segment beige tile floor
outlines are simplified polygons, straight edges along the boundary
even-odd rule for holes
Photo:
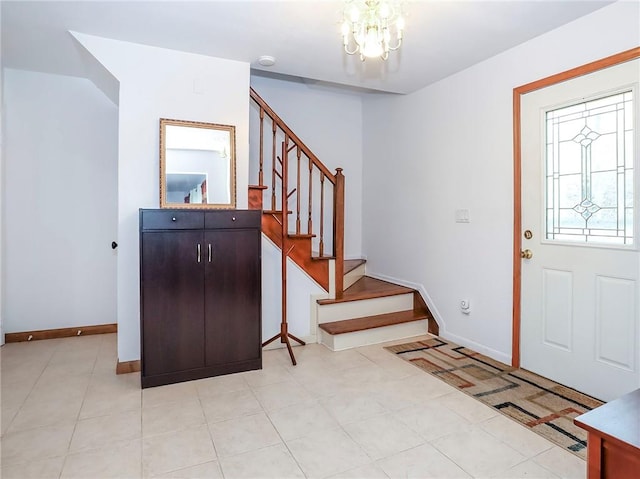
[[[265,351],[263,370],[140,390],[138,374],[115,376],[116,348],[115,334],[4,345],[1,349],[2,478],[86,478],[337,478],[584,478],[585,462],[375,345],[337,353],[315,344],[295,349],[299,364],[293,368],[284,349]]]

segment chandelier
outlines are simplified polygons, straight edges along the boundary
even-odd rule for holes
[[[404,21],[398,1],[386,0],[347,0],[343,12],[342,36],[344,49],[347,54],[352,55],[359,53],[362,61],[366,58],[380,57],[385,61],[388,57],[389,51],[397,50],[402,44],[404,25]]]

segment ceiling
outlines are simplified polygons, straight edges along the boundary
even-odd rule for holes
[[[342,1],[301,0],[291,1],[100,1],[42,2],[1,0],[2,62],[3,67],[85,77],[85,66],[68,30],[121,40],[248,62],[253,69],[315,81],[397,93],[409,93],[607,5],[613,1],[586,0],[424,1],[405,1],[407,16],[404,44],[398,52],[391,52],[388,60],[369,59],[362,63],[357,55],[349,56],[342,51],[340,32]],[[260,55],[273,55],[277,61],[273,67],[262,67],[256,63]]]

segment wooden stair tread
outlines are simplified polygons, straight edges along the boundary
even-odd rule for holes
[[[321,256],[315,255],[317,256],[312,256],[311,259],[315,261],[332,260],[336,259],[335,258],[335,256]]]
[[[429,318],[423,311],[406,310],[402,311],[377,315],[338,321],[319,324],[319,328],[332,335],[343,334],[353,332],[400,324]]]
[[[413,289],[366,276],[364,276],[353,284],[352,286],[345,290],[341,298],[317,300],[317,304],[331,304],[352,301],[413,293]]]
[[[344,260],[344,274],[346,274],[350,272],[366,262],[366,260],[362,259],[353,259],[349,260]]]
[[[264,215],[265,214],[276,215],[280,215],[282,214],[282,210],[263,210]],[[286,213],[291,214],[294,212],[290,210]]]
[[[264,190],[268,189],[268,186],[264,185],[248,185],[248,188],[251,189],[255,189]]]
[[[296,239],[310,239],[316,237],[316,235],[314,234],[303,234],[289,233],[288,236],[289,238]]]

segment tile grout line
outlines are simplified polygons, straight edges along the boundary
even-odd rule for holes
[[[52,359],[55,353],[55,351],[59,346],[53,349],[54,352],[52,353],[46,363],[43,367],[38,376],[29,390],[29,391],[23,400],[20,405],[16,410],[16,412],[11,419],[11,420],[7,426],[6,432],[3,436],[3,438],[10,433],[9,431],[12,425],[19,413],[22,408],[32,393],[39,380],[40,380],[45,370],[48,366]]]
[[[58,477],[60,479],[65,469],[69,455],[72,454],[70,448],[78,426],[80,420],[80,416],[86,397],[89,387],[93,378],[97,361],[97,357],[99,353],[100,349],[100,344],[96,351],[96,355],[93,364],[87,385],[83,394],[82,399],[74,424],[73,430],[69,438],[69,441],[67,447],[67,451],[64,456],[64,460]],[[104,338],[101,338],[100,343],[101,344]]]
[[[308,477],[301,465],[291,450],[274,423],[273,422],[269,414],[266,410],[264,404],[260,400],[255,394],[250,384],[249,387],[258,403],[262,407],[263,412],[289,454],[296,464],[299,469],[302,473],[305,478]],[[306,390],[302,384],[300,384],[287,370],[287,372],[294,382],[301,387]],[[270,445],[265,447],[271,447]]]
[[[287,451],[305,478],[308,478],[308,476],[297,459],[287,443],[284,439],[274,423],[266,410],[264,410],[264,406],[260,403],[263,408],[265,415],[274,429],[276,433],[282,442]],[[271,447],[270,445],[266,447]]]
[[[207,430],[213,449],[215,456],[215,460],[219,469],[223,479],[226,477],[222,464],[220,460],[215,442],[213,438],[213,435],[209,426],[209,422],[207,418],[200,393],[197,387],[195,387],[197,396],[202,412],[205,422]],[[247,382],[242,378],[245,383]]]

